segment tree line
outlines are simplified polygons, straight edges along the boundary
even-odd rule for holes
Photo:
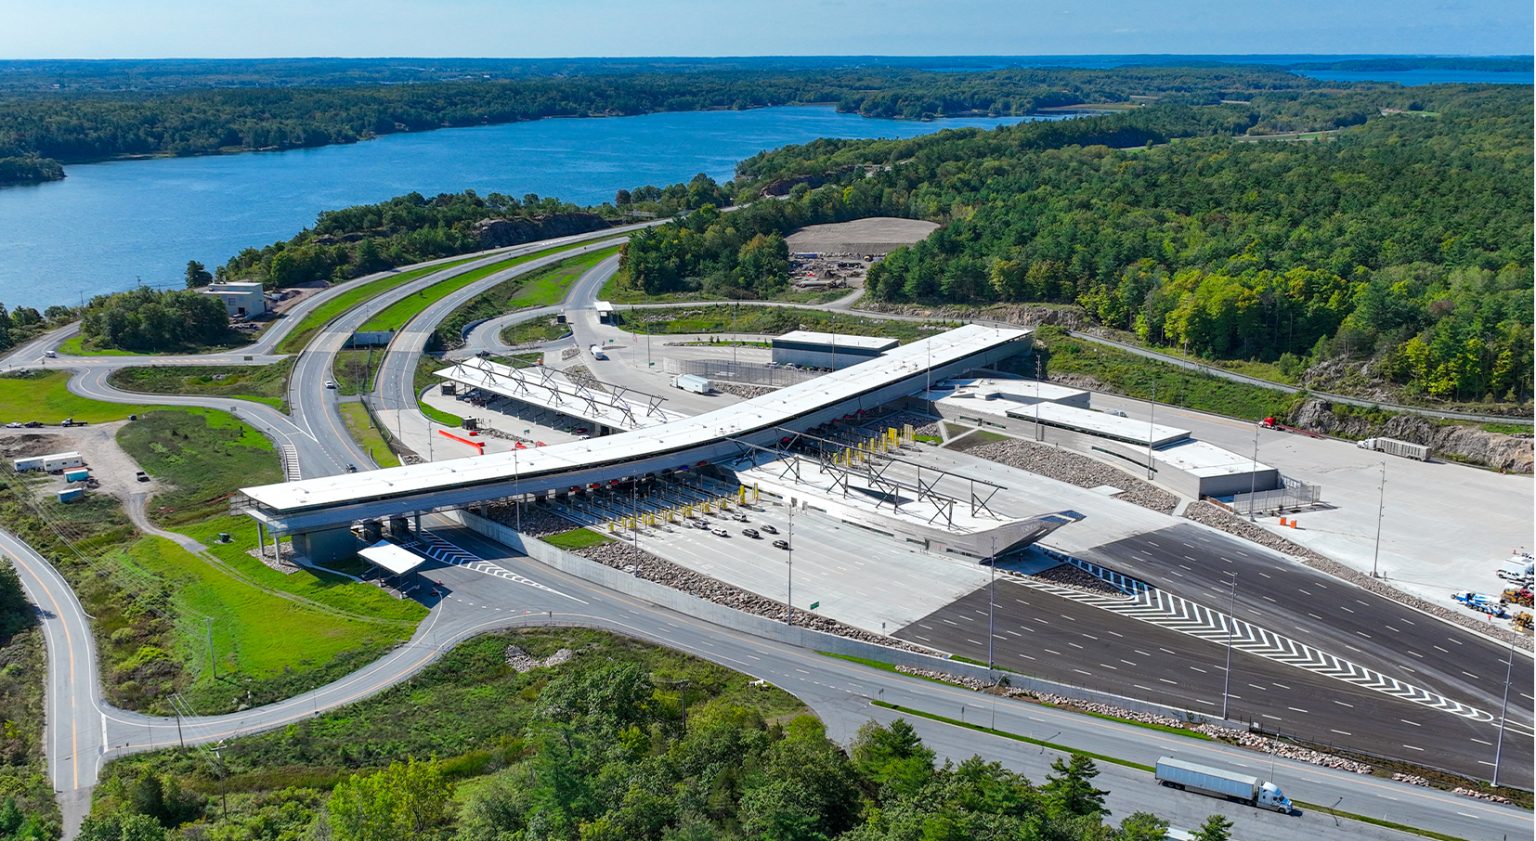
[[[1077,303],[1105,326],[1134,332],[1144,340],[1210,358],[1273,361],[1296,372],[1337,359],[1368,362],[1375,373],[1427,398],[1524,402],[1531,397],[1531,297],[1532,113],[1528,88],[1441,86],[1398,91],[1259,96],[1250,102],[1201,107],[1158,104],[1127,114],[979,131],[951,131],[905,141],[822,141],[756,156],[739,167],[737,194],[788,189],[788,201],[760,202],[739,213],[682,221],[631,239],[623,261],[639,288],[662,290],[727,278],[760,295],[783,283],[780,277],[741,278],[743,243],[806,225],[884,214],[933,220],[943,226],[919,244],[897,250],[869,271],[867,292],[875,301],[982,305],[1000,302]],[[1263,141],[1269,129],[1295,125],[1333,132],[1317,142]]]
[[[235,151],[295,149],[354,142],[393,133],[559,117],[608,116],[719,108],[739,109],[809,102],[837,102],[840,109],[878,117],[930,118],[974,113],[1021,114],[1043,107],[1084,102],[1128,102],[1132,96],[1156,96],[1183,101],[1213,102],[1258,91],[1301,89],[1307,82],[1278,68],[1231,66],[1100,70],[1066,69],[936,73],[891,66],[824,70],[742,69],[619,72],[558,77],[528,76],[512,79],[278,87],[209,87],[190,90],[0,90],[0,185],[63,177],[60,164],[134,156],[210,154]]]
[[[394,759],[381,768],[342,775],[328,792],[298,785],[238,807],[234,818],[221,818],[217,781],[199,782],[202,763],[192,760],[112,775],[98,790],[94,815],[80,832],[81,841],[160,841],[173,837],[264,839],[327,838],[336,841],[393,841],[400,839],[475,841],[688,841],[714,839],[781,841],[863,841],[1009,839],[1020,841],[1163,841],[1169,824],[1149,812],[1111,816],[1094,762],[1080,754],[1059,758],[1040,783],[982,758],[940,763],[906,720],[866,724],[846,751],[827,737],[820,722],[808,715],[771,723],[749,706],[715,701],[684,703],[635,661],[609,661],[591,667],[572,662],[528,699],[532,710],[519,732],[504,734],[505,767],[485,767],[490,754],[469,744],[466,757],[449,760],[412,756]],[[1231,823],[1215,816],[1194,834],[1201,841],[1224,841]]]

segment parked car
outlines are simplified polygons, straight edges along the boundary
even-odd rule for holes
[[[150,481],[148,474],[144,471],[141,470],[136,472],[135,477],[138,482],[146,482]]]
[[[30,421],[23,424],[24,428],[32,429],[44,427],[43,423],[36,421]]]
[[[729,537],[729,532],[723,528],[715,527],[710,530],[712,534],[717,535],[715,536]]]
[[[11,429],[23,428],[23,424],[19,422],[13,422],[9,422],[4,426]]]
[[[775,535],[779,533],[777,529],[773,526],[769,524],[764,524],[760,526],[761,530],[767,533]]]
[[[742,530],[742,534],[747,537],[755,539],[760,539],[760,534],[754,529],[748,528]]]
[[[326,380],[323,386],[327,389],[336,389],[338,384],[333,380]]]
[[[746,514],[740,513],[736,513],[731,515],[732,519],[739,522],[748,522],[749,518]]]
[[[776,548],[788,550],[790,547],[789,541],[780,539],[781,540],[775,540],[772,545]]]

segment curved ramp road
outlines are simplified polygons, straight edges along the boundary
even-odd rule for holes
[[[175,720],[116,710],[103,703],[89,621],[64,580],[42,557],[9,534],[0,532],[0,548],[15,559],[28,593],[42,612],[49,659],[47,755],[71,835],[82,818],[102,760],[132,752],[186,742],[218,741],[280,726],[382,691],[414,674],[459,640],[495,628],[542,622],[591,625],[671,646],[770,681],[801,697],[823,718],[834,738],[847,739],[869,717],[890,721],[894,714],[869,704],[873,698],[973,723],[983,712],[998,728],[1148,764],[1164,752],[1275,777],[1296,799],[1330,805],[1343,796],[1343,809],[1468,838],[1528,835],[1530,814],[1451,795],[1284,761],[1275,762],[1239,749],[1015,702],[996,702],[960,689],[866,668],[703,622],[553,570],[500,548],[439,518],[431,518],[456,562],[429,572],[446,590],[410,642],[357,673],[288,701],[227,716],[183,719],[179,737]],[[323,387],[342,343],[373,314],[427,286],[490,262],[574,241],[612,237],[616,230],[493,251],[479,260],[407,283],[331,321],[300,355],[293,373],[290,418],[262,404],[217,398],[126,393],[107,385],[105,376],[115,368],[148,364],[217,365],[274,361],[271,349],[303,318],[300,309],[247,349],[195,357],[97,357],[48,360],[53,366],[80,370],[69,387],[81,396],[143,404],[201,406],[234,412],[280,444],[294,448],[307,476],[340,471],[348,463],[367,464],[339,421],[333,393]],[[1194,827],[1213,811],[1233,817],[1240,838],[1310,839],[1320,834],[1354,838],[1397,837],[1354,821],[1344,826],[1318,813],[1289,819],[1195,796],[1172,796],[1152,785],[1146,773],[1106,765],[1103,780],[1114,783],[1109,803],[1119,816],[1141,808],[1157,812],[1182,827]],[[408,414],[417,413],[413,385],[415,361],[433,327],[457,305],[506,278],[580,252],[563,252],[480,281],[431,305],[406,326],[379,373],[379,394]],[[944,757],[995,757],[1038,778],[1054,752],[919,718],[917,728]],[[596,330],[590,307],[617,263],[606,260],[575,283],[563,307],[530,309],[475,332],[493,336],[508,323],[565,309],[585,310]],[[2,367],[35,367],[45,350],[68,338],[70,327],[14,350]],[[300,304],[312,309],[343,286]],[[858,297],[855,293],[829,306],[846,309]],[[578,318],[578,339],[589,327]]]

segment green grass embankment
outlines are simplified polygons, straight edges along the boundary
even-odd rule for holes
[[[153,394],[200,395],[226,397],[263,403],[281,411],[287,411],[286,393],[288,379],[294,360],[290,358],[268,365],[234,366],[153,366],[121,368],[107,377],[110,384],[125,391]]]
[[[303,317],[298,324],[276,347],[280,353],[296,353],[304,349],[324,325],[348,310],[387,291],[427,275],[456,267],[476,258],[464,258],[434,265],[396,273],[354,286],[319,305]]]
[[[540,539],[552,545],[569,551],[573,551],[613,542],[613,539],[593,530],[583,527],[579,527],[567,531],[545,536]]]
[[[339,403],[339,409],[350,435],[374,461],[380,467],[400,466],[400,459],[391,447],[383,431],[378,428],[362,402],[358,401]]]
[[[629,310],[620,312],[621,328],[635,333],[661,335],[696,334],[753,334],[774,335],[800,329],[892,338],[904,343],[931,336],[960,325],[951,321],[917,322],[870,318],[830,311],[794,308],[759,306],[712,305],[708,306]]]
[[[130,404],[108,403],[77,396],[66,388],[71,375],[68,371],[34,371],[0,374],[0,422],[35,420],[54,425],[71,416],[76,420],[97,423],[124,420],[130,415],[146,411],[146,407]]]
[[[571,285],[599,263],[615,254],[619,248],[615,246],[568,258],[518,277],[512,278],[477,296],[456,309],[436,327],[433,342],[434,348],[451,348],[459,345],[464,327],[472,323],[520,310],[559,304],[565,297]]]

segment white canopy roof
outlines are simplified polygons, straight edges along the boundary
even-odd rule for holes
[[[396,575],[401,575],[411,571],[425,562],[426,558],[403,548],[386,540],[381,540],[376,543],[359,551],[359,555],[370,562]]]

